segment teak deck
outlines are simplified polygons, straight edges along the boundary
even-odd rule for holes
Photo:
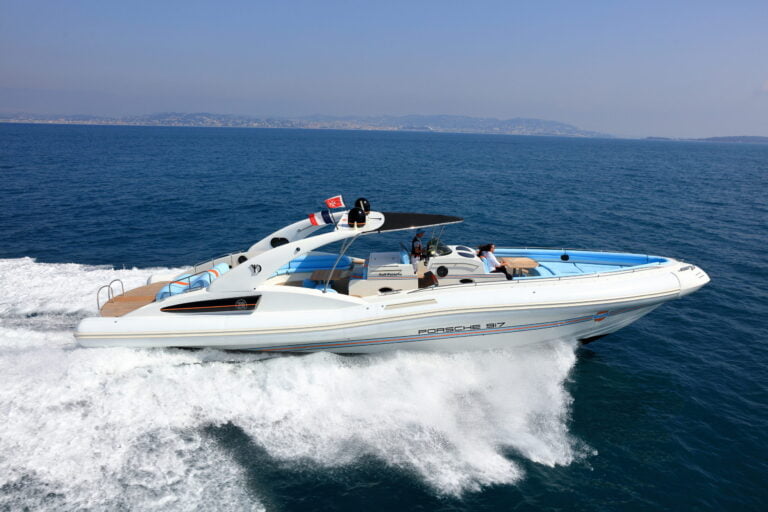
[[[502,264],[510,268],[521,269],[530,269],[538,267],[539,263],[530,258],[526,257],[501,257],[500,259]]]
[[[122,316],[154,301],[157,293],[162,287],[169,283],[168,281],[154,283],[130,290],[121,295],[114,297],[102,306],[100,313],[102,317],[117,317]]]

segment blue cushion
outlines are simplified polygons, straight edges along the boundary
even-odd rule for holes
[[[169,296],[177,294],[188,289],[190,284],[189,280],[190,274],[187,273],[180,276],[170,283],[161,288],[156,295],[156,300],[160,300]]]
[[[316,270],[329,270],[333,267],[339,255],[329,254],[314,254],[310,253],[298,257],[278,268],[274,275],[280,275],[301,272],[312,272]],[[348,269],[352,267],[352,262],[351,258],[347,256],[343,256],[335,268],[340,269]]]
[[[196,275],[190,280],[191,274],[184,274],[178,277],[172,282],[162,287],[156,295],[156,300],[161,300],[167,297],[181,293],[188,290],[204,288],[210,285],[213,280],[227,272],[230,268],[227,263],[219,263],[212,268]]]
[[[337,255],[329,254],[321,254],[317,255],[307,254],[295,259],[289,263],[289,267],[295,272],[310,272],[315,270],[328,269],[332,268],[338,257]],[[352,262],[348,256],[343,256],[339,261],[337,268],[348,268]]]
[[[208,272],[218,273],[218,276],[214,275],[213,278],[219,277],[230,270],[230,265],[224,262],[223,262],[216,265],[210,270]]]

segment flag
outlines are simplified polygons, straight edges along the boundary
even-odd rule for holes
[[[309,215],[309,219],[311,224],[316,226],[320,225],[331,224],[333,223],[333,218],[329,210],[322,210],[321,212],[317,212]]]
[[[343,208],[345,206],[344,204],[342,195],[338,195],[327,199],[325,201],[326,206],[331,209],[339,208]]]

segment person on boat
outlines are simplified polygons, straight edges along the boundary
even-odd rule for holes
[[[418,266],[418,262],[425,258],[425,251],[422,242],[422,238],[426,232],[419,230],[413,238],[411,244],[410,262],[413,266],[415,272],[417,272]]]
[[[479,258],[485,258],[491,268],[491,272],[495,272],[504,273],[508,281],[513,277],[510,273],[508,268],[503,264],[498,261],[494,254],[495,248],[495,244],[489,243],[479,247],[478,254]]]

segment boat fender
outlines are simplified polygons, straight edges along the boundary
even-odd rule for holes
[[[569,261],[570,258],[568,254],[562,254],[560,258],[563,261]]]
[[[365,226],[366,220],[366,215],[363,209],[358,207],[354,207],[348,211],[348,227],[361,227]]]
[[[365,198],[362,197],[355,200],[354,206],[363,210],[364,214],[369,214],[371,209],[369,201]]]

